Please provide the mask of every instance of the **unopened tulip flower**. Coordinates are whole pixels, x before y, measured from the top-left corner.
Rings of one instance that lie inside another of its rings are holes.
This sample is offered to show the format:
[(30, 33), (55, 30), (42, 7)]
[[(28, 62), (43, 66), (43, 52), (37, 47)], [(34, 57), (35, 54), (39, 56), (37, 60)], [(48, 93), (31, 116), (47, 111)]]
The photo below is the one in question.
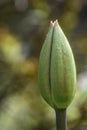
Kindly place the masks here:
[[(43, 97), (48, 104), (56, 110), (63, 109), (63, 110), (66, 109), (71, 102), (75, 94), (76, 76), (76, 72), (74, 59), (73, 54), (68, 41), (66, 37), (58, 23), (57, 20), (53, 22), (51, 21), (49, 30), (43, 45), (42, 48), (40, 55), (39, 64), (39, 74), (38, 72), (39, 85), (42, 97)], [(58, 127), (62, 127), (61, 129), (61, 130), (65, 130), (65, 128), (63, 128), (62, 125)], [(61, 115), (63, 114), (57, 111), (57, 114)], [(60, 121), (64, 119), (62, 118), (61, 118)], [(60, 124), (59, 121), (58, 123)]]
[(54, 108), (66, 108), (71, 102), (75, 93), (76, 77), (76, 72), (75, 65), (74, 61), (73, 54), (68, 41), (66, 37), (58, 23), (57, 20), (54, 22), (52, 22), (51, 21), (49, 30), (45, 40), (40, 54), (39, 67), (39, 84), (41, 93), (43, 97), (49, 105), (50, 105)]

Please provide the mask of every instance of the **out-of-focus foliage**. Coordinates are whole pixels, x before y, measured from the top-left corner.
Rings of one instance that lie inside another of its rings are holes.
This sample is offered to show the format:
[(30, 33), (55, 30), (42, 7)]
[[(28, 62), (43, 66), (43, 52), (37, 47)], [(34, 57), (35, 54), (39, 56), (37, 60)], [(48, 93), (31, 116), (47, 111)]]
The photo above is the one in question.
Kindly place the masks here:
[(38, 65), (38, 61), (39, 55), (43, 41), (49, 26), (49, 21), (52, 20), (58, 19), (60, 24), (68, 38), (75, 56), (78, 77), (77, 84), (77, 90), (76, 95), (74, 100), (67, 110), (68, 124), (70, 130), (87, 130), (87, 16), (87, 1), (85, 0), (79, 1), (81, 0), (0, 0), (0, 130), (55, 130), (55, 114), (52, 108), (49, 107), (43, 100), (40, 95), (38, 87), (37, 79)]

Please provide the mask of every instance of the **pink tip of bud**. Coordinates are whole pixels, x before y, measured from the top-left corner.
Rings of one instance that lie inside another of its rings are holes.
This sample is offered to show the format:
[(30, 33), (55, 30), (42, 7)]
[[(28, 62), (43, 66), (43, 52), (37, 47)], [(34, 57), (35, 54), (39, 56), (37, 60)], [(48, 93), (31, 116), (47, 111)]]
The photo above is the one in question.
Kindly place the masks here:
[(51, 28), (52, 27), (54, 27), (55, 21), (53, 22), (52, 20), (50, 23)]
[(53, 27), (58, 24), (58, 20), (53, 21), (55, 22), (51, 21), (50, 22), (50, 26)]

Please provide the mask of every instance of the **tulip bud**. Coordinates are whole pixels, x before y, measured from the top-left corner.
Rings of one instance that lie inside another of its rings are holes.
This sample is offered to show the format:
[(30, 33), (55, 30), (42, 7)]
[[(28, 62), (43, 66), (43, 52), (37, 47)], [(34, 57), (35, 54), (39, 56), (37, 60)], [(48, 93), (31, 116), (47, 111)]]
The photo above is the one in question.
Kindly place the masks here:
[(73, 54), (68, 41), (66, 37), (58, 23), (57, 20), (55, 21), (50, 23), (50, 27), (47, 35), (45, 40), (40, 54), (39, 65), (39, 74), (38, 72), (39, 85), (41, 93), (41, 94), (47, 103), (51, 106), (56, 109), (57, 108), (66, 108), (71, 102), (75, 93), (76, 77), (76, 72), (74, 60)]

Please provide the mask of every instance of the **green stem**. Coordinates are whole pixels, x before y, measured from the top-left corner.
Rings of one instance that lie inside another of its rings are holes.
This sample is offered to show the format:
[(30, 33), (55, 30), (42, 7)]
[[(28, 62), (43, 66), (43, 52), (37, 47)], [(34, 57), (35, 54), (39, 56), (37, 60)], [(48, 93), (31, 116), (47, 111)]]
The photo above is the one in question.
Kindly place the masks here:
[(67, 126), (66, 113), (66, 109), (57, 109), (55, 110), (56, 114), (56, 124), (57, 130), (67, 130)]

